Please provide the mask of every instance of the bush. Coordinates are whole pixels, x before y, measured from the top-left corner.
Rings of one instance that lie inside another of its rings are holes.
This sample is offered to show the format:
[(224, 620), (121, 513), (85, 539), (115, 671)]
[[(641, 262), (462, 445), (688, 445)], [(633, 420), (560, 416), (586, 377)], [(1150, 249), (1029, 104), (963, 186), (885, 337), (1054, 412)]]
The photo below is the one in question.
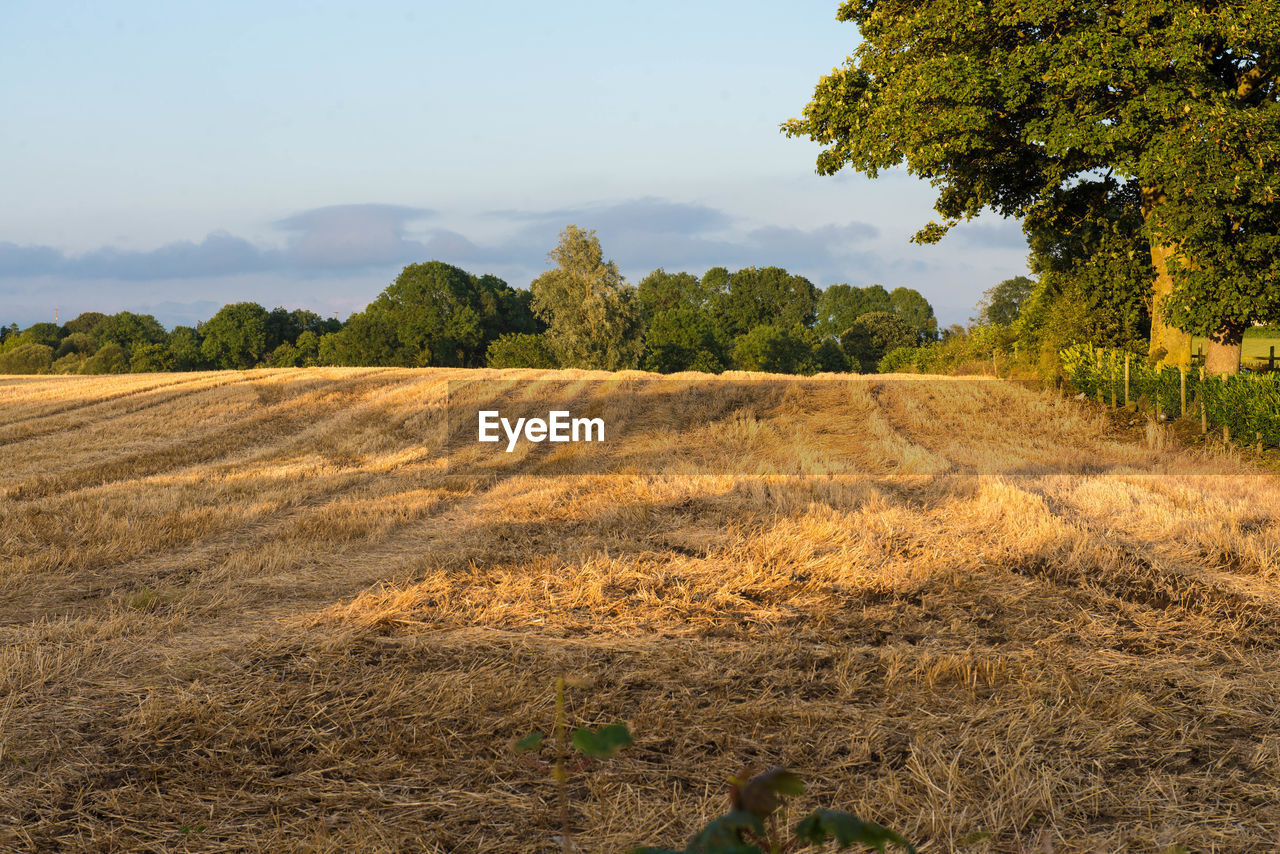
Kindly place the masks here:
[(925, 348), (918, 347), (902, 346), (889, 351), (880, 361), (877, 366), (877, 372), (882, 373), (896, 373), (914, 371), (916, 367), (916, 362)]
[(490, 344), (487, 351), (487, 365), (492, 368), (519, 368), (552, 369), (559, 367), (558, 363), (544, 334), (518, 333), (506, 333)]
[(7, 374), (29, 374), (46, 373), (51, 370), (54, 351), (52, 347), (46, 344), (23, 344), (0, 355), (0, 373)]

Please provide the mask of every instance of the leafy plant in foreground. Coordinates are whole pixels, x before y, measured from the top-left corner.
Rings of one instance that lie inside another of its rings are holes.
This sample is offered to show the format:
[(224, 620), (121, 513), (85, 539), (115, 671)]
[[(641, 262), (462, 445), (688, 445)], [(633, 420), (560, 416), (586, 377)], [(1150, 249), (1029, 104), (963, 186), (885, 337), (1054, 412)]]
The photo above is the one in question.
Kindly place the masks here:
[[(566, 694), (568, 680), (562, 675), (554, 680), (555, 698), (555, 715), (551, 738), (555, 758), (550, 762), (539, 762), (540, 767), (546, 769), (556, 783), (561, 827), (561, 850), (567, 852), (577, 850), (571, 841), (572, 833), (570, 825), (568, 784), (571, 771), (584, 769), (591, 761), (610, 757), (620, 749), (634, 744), (630, 731), (624, 723), (611, 723), (594, 729), (587, 727), (576, 727), (569, 733)], [(547, 735), (540, 731), (535, 731), (512, 743), (516, 753), (535, 755), (547, 745)], [(566, 734), (574, 749), (581, 755), (581, 759), (570, 765)]]
[(804, 782), (798, 775), (786, 769), (776, 768), (752, 776), (749, 768), (729, 780), (730, 812), (710, 822), (691, 838), (685, 848), (680, 850), (657, 847), (636, 848), (631, 854), (789, 854), (834, 843), (838, 851), (858, 846), (884, 852), (890, 843), (914, 854), (916, 849), (899, 834), (880, 825), (865, 821), (847, 812), (825, 809), (817, 809), (796, 823), (788, 839), (782, 827), (785, 823), (785, 798), (804, 793)]

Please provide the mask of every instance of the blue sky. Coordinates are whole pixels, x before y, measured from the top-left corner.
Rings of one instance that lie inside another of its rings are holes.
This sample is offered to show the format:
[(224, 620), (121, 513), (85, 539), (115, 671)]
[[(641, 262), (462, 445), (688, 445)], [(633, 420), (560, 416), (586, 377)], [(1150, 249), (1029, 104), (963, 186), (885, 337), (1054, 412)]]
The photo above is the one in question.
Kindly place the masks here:
[(406, 263), (435, 258), (524, 287), (542, 268), (559, 231), (568, 223), (596, 229), (604, 249), (633, 283), (654, 267), (700, 273), (709, 267), (778, 264), (824, 285), (836, 282), (914, 286), (932, 300), (943, 322), (964, 321), (984, 288), (1025, 270), (1025, 249), (1017, 224), (988, 217), (963, 227), (935, 248), (910, 245), (909, 235), (933, 217), (931, 188), (898, 171), (872, 181), (851, 173), (814, 175), (815, 145), (781, 136), (777, 125), (802, 111), (818, 78), (842, 61), (858, 42), (854, 26), (835, 22), (836, 0), (666, 2), (308, 3), (36, 2), (5, 0), (0, 14), (0, 323), (28, 323), (87, 310), (152, 312), (169, 324), (202, 320), (224, 303), (244, 299), (345, 315), (369, 302)]

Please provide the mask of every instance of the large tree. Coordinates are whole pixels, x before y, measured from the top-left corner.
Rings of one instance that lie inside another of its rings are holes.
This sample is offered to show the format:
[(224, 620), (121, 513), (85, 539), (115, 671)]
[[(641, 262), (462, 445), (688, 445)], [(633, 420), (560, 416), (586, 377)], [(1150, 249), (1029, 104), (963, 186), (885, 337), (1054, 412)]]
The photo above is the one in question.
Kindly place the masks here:
[(1072, 195), (1085, 185), (1100, 185), (1107, 194), (1138, 196), (1155, 273), (1152, 289), (1151, 356), (1180, 364), (1190, 359), (1190, 332), (1212, 335), (1210, 369), (1227, 370), (1246, 325), (1280, 315), (1280, 248), (1275, 237), (1280, 228), (1280, 20), (1274, 0), (1039, 0), (846, 0), (836, 17), (858, 24), (863, 40), (846, 64), (821, 80), (802, 117), (783, 124), (788, 134), (808, 136), (823, 145), (817, 171), (828, 175), (847, 165), (871, 175), (901, 164), (939, 189), (935, 208), (946, 220), (920, 230), (917, 240), (936, 242), (949, 227), (988, 208), (1019, 218), (1046, 208), (1069, 207)]
[(554, 267), (537, 277), (530, 285), (533, 312), (547, 325), (547, 342), (562, 367), (614, 370), (636, 367), (641, 351), (641, 324), (635, 289), (625, 283), (614, 262), (605, 260), (595, 232), (570, 225), (561, 232), (559, 243), (547, 256)]

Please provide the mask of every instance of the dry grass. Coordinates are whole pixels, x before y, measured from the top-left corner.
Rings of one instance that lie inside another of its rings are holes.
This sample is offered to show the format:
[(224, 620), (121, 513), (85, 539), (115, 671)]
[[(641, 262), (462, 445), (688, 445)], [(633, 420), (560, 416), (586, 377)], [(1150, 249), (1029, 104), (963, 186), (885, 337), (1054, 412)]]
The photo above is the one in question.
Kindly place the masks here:
[[(1127, 440), (1087, 408), (1003, 383), (836, 377), (776, 380), (624, 377), (570, 373), (317, 369), (163, 376), (0, 378), (0, 850), (552, 852), (556, 813), (549, 781), (507, 751), (508, 740), (549, 721), (552, 676), (569, 672), (594, 683), (571, 700), (580, 721), (627, 720), (639, 743), (577, 783), (574, 819), (584, 851), (620, 851), (640, 842), (676, 844), (723, 805), (723, 779), (743, 765), (791, 764), (812, 784), (804, 801), (846, 808), (899, 829), (927, 851), (948, 851), (975, 831), (993, 834), (967, 851), (1156, 851), (1175, 841), (1199, 851), (1269, 851), (1280, 841), (1280, 596), (1280, 489), (1232, 455), (1179, 452), (1167, 434)], [(498, 466), (460, 453), (444, 459), (445, 404), (534, 397), (547, 389), (604, 407), (631, 439), (606, 453), (613, 475), (597, 475), (601, 451), (520, 451)]]

